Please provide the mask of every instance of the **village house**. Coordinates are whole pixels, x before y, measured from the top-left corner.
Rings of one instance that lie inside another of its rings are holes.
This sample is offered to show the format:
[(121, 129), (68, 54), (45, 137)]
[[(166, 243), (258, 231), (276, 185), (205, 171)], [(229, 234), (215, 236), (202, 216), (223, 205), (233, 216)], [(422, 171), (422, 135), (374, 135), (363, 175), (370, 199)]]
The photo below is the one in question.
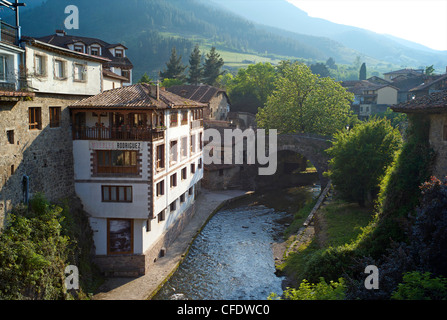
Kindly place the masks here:
[(411, 95), (411, 98), (419, 97), (423, 96), (428, 95), (435, 92), (439, 92), (447, 89), (447, 73), (443, 75), (442, 75), (427, 77), (426, 78), (421, 84), (409, 90), (409, 94)]
[[(123, 76), (114, 74), (107, 77), (108, 72), (112, 72), (113, 59), (93, 50), (94, 43), (90, 43), (83, 51), (73, 46), (60, 46), (58, 42), (45, 37), (38, 39), (19, 35), (19, 28), (1, 22), (0, 61), (0, 147), (2, 151), (0, 155), (0, 226), (2, 226), (5, 215), (16, 205), (27, 200), (37, 192), (42, 192), (51, 201), (75, 195), (74, 182), (71, 119), (68, 106), (79, 100), (101, 93), (105, 88), (118, 87), (126, 83)], [(52, 37), (64, 38), (63, 32)]]
[(102, 271), (108, 275), (135, 276), (144, 274), (181, 231), (184, 224), (194, 212), (194, 200), (203, 176), (203, 119), (203, 110), (207, 105), (187, 99), (161, 89), (156, 85), (137, 84), (107, 91), (98, 95), (81, 100), (69, 106), (73, 117), (73, 145), (75, 189), (90, 217), (90, 223), (93, 230), (96, 254), (95, 261)]
[(220, 120), (224, 121), (227, 120), (228, 113), (230, 112), (230, 102), (225, 90), (215, 87), (207, 85), (183, 85), (179, 86), (174, 86), (167, 88), (168, 91), (176, 94), (182, 97), (198, 102), (207, 104), (207, 108), (204, 109), (204, 120)]
[(383, 74), (384, 75), (384, 79), (389, 81), (393, 81), (411, 78), (414, 77), (418, 77), (424, 74), (424, 70), (422, 69), (418, 69), (404, 68), (406, 69), (402, 69), (388, 72)]
[(373, 82), (368, 80), (361, 80), (357, 81), (343, 81), (341, 85), (354, 94), (354, 100), (352, 104), (352, 108), (358, 115), (360, 119), (368, 119), (371, 115), (384, 112), (392, 105), (397, 103), (398, 88), (388, 83), (377, 83), (377, 79)]
[(447, 177), (447, 90), (439, 91), (410, 100), (407, 102), (391, 107), (393, 111), (398, 112), (405, 113), (409, 115), (417, 116), (418, 118), (425, 117), (429, 120), (430, 124), (429, 135), (429, 142), (435, 153), (435, 161), (432, 174), (439, 178)]

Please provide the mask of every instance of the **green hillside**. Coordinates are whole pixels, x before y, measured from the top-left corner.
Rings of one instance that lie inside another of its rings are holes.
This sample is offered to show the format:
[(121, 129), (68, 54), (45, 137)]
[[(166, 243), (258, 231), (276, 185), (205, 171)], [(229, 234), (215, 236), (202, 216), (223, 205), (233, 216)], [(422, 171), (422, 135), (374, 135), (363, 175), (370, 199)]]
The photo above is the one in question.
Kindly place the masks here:
[[(226, 68), (235, 68), (258, 62), (277, 62), (281, 59), (303, 59), (309, 61), (326, 61), (331, 55), (339, 63), (352, 63), (352, 58), (361, 54), (327, 38), (308, 36), (299, 38), (295, 35), (265, 29), (231, 12), (202, 0), (101, 0), (47, 0), (46, 3), (23, 10), (21, 16), (22, 34), (37, 37), (55, 33), (55, 29), (63, 29), (66, 16), (64, 10), (67, 5), (75, 5), (79, 8), (80, 26), (79, 30), (66, 30), (70, 34), (96, 37), (112, 43), (121, 42), (129, 48), (128, 54), (134, 65), (134, 79), (138, 79), (145, 72), (155, 78), (168, 60), (172, 46), (177, 47), (177, 52), (182, 55), (185, 63), (196, 42), (204, 49), (215, 46), (226, 62)], [(2, 12), (1, 15), (5, 17), (8, 12)]]

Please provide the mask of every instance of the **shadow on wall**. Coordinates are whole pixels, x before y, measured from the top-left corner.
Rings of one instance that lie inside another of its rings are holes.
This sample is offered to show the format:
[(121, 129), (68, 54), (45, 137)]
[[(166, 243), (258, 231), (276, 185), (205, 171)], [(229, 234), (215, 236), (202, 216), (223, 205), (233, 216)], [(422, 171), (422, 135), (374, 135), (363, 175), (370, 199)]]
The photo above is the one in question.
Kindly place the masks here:
[(1, 130), (0, 135), (6, 135), (6, 138), (0, 136), (1, 141), (0, 166), (0, 226), (3, 226), (5, 215), (15, 206), (24, 201), (23, 184), (23, 177), (27, 176), (29, 180), (29, 196), (37, 192), (43, 192), (49, 201), (55, 201), (75, 195), (74, 185), (73, 153), (69, 109), (65, 108), (61, 112), (59, 126), (49, 128), (49, 107), (41, 107), (41, 113), (40, 117), (42, 129), (29, 129), (29, 121), (28, 108), (40, 104), (30, 101), (15, 103), (9, 102), (0, 104), (0, 127), (6, 131)]

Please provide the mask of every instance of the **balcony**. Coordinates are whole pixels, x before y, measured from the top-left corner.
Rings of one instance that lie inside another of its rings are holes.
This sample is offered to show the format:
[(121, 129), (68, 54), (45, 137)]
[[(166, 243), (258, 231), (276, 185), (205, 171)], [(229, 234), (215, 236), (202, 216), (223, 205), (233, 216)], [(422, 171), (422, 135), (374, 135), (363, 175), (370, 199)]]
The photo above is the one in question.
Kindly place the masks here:
[(155, 128), (147, 127), (132, 127), (128, 126), (114, 127), (97, 126), (93, 127), (82, 126), (73, 128), (73, 140), (100, 140), (135, 141), (156, 141), (164, 139), (164, 130)]
[(0, 41), (3, 42), (15, 45), (18, 45), (19, 39), (19, 32), (17, 27), (8, 24), (2, 21), (0, 21)]
[(203, 120), (201, 119), (199, 120), (193, 120), (190, 124), (190, 129), (195, 129), (203, 127)]

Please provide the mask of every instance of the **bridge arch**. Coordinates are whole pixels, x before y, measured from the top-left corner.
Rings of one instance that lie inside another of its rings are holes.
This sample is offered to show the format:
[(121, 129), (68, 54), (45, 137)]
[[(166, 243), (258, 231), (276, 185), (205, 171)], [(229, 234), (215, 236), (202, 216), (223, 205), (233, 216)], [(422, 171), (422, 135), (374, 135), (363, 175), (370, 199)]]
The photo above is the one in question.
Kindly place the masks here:
[(329, 179), (323, 176), (323, 172), (328, 171), (328, 163), (331, 157), (324, 151), (332, 146), (332, 137), (323, 136), (312, 134), (282, 134), (278, 135), (277, 146), (277, 153), (287, 150), (295, 152), (307, 158), (316, 168), (322, 189), (327, 185)]

